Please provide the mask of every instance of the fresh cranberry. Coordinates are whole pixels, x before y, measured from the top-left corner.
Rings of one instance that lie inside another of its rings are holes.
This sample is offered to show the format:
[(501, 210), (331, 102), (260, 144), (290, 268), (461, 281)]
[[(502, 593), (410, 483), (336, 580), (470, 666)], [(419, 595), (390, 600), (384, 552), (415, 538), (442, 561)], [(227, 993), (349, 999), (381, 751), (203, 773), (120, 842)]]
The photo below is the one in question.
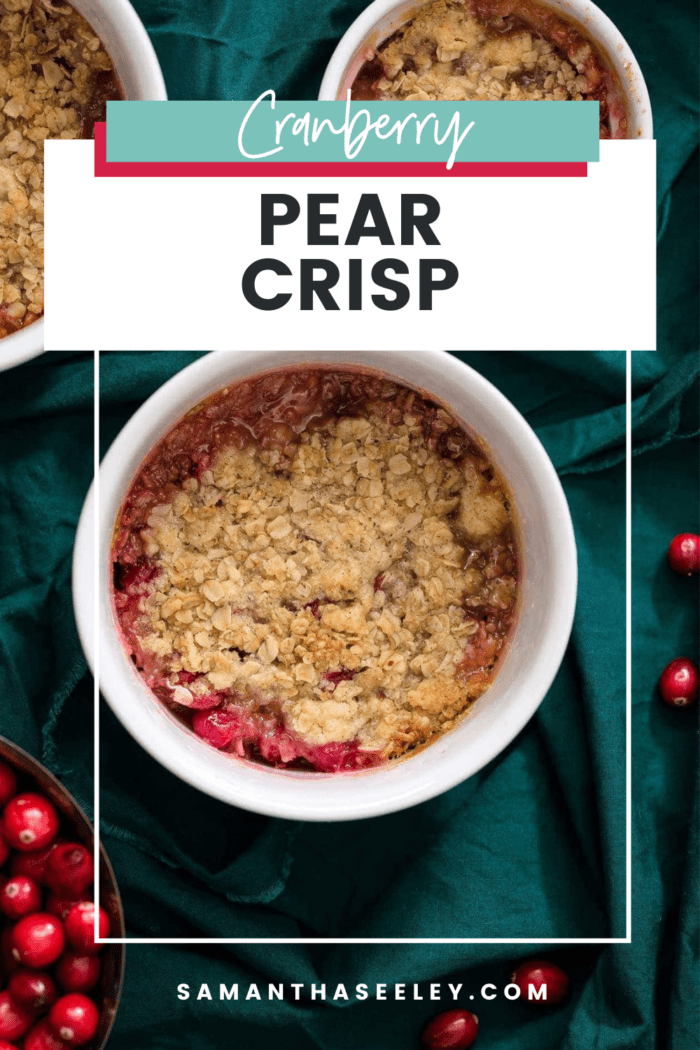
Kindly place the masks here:
[[(568, 994), (570, 986), (570, 982), (566, 973), (557, 965), (549, 960), (537, 959), (531, 959), (520, 964), (511, 976), (511, 982), (519, 987), (522, 1000), (535, 1004), (556, 1005), (562, 1002)], [(544, 991), (542, 997), (535, 997), (544, 986)], [(534, 990), (532, 997), (530, 991), (530, 985)]]
[(37, 911), (41, 908), (42, 898), (40, 889), (34, 881), (26, 876), (17, 876), (7, 881), (0, 891), (0, 909), (3, 913), (14, 920)]
[(70, 952), (66, 952), (59, 961), (55, 973), (58, 984), (65, 992), (88, 992), (97, 984), (101, 971), (101, 964), (99, 958), (94, 955), (81, 955)]
[(45, 848), (56, 838), (59, 824), (58, 816), (53, 805), (45, 796), (30, 792), (15, 796), (6, 806), (3, 813), (3, 832), (8, 844), (21, 851), (37, 851)]
[(62, 925), (55, 917), (47, 913), (39, 912), (21, 919), (13, 929), (11, 940), (15, 960), (33, 969), (41, 969), (54, 963), (65, 950), (65, 937)]
[(25, 875), (39, 883), (43, 882), (49, 856), (57, 843), (53, 843), (44, 849), (22, 853), (16, 852), (12, 858), (10, 868), (11, 876)]
[(13, 770), (7, 763), (0, 761), (0, 806), (5, 806), (8, 801), (15, 795), (17, 784), (16, 776)]
[(0, 1050), (17, 1050), (16, 1044), (12, 1044), (3, 1039), (0, 1039)]
[(70, 1046), (82, 1046), (93, 1038), (97, 1031), (99, 1023), (99, 1012), (97, 1007), (91, 999), (79, 993), (69, 993), (61, 998), (54, 1004), (49, 1013), (49, 1022), (54, 1032)]
[(12, 976), (7, 989), (15, 1003), (34, 1014), (44, 1013), (55, 1002), (57, 995), (55, 983), (52, 978), (47, 972), (41, 971), (20, 970)]
[(698, 697), (699, 687), (699, 674), (697, 665), (688, 658), (682, 657), (670, 662), (663, 671), (659, 680), (659, 691), (665, 703), (674, 707), (688, 707), (695, 703)]
[(680, 575), (690, 576), (700, 572), (700, 536), (690, 533), (682, 533), (674, 537), (668, 549), (668, 558), (671, 568)]
[(454, 1009), (437, 1015), (428, 1024), (422, 1032), (422, 1045), (428, 1050), (465, 1050), (473, 1045), (477, 1037), (479, 1028), (478, 1018), (471, 1012), (461, 1009)]
[[(71, 909), (65, 921), (65, 931), (68, 942), (76, 952), (84, 954), (96, 954), (101, 951), (104, 945), (94, 943), (95, 905), (91, 902), (81, 902)], [(99, 908), (98, 930), (100, 940), (109, 936), (109, 918), (102, 908)]]
[(0, 991), (0, 1038), (14, 1040), (22, 1037), (29, 1029), (33, 1023), (34, 1019), (32, 1014), (13, 1001), (9, 991)]
[(228, 746), (233, 740), (236, 734), (238, 723), (237, 715), (224, 711), (216, 711), (212, 712), (198, 711), (193, 715), (192, 724), (195, 733), (216, 749), (222, 749)]
[(49, 1023), (47, 1017), (36, 1024), (27, 1035), (24, 1042), (24, 1050), (66, 1050), (68, 1044), (57, 1036), (54, 1033)]
[(94, 867), (92, 857), (83, 844), (69, 842), (55, 846), (47, 861), (45, 876), (45, 883), (55, 892), (72, 893), (79, 897), (94, 881)]
[(0, 867), (2, 867), (6, 862), (11, 853), (10, 847), (4, 838), (0, 830)]
[(91, 903), (84, 897), (71, 897), (56, 893), (50, 893), (46, 901), (45, 910), (59, 919), (63, 922), (66, 918), (72, 907), (80, 903)]
[(7, 926), (2, 932), (0, 939), (0, 971), (8, 976), (15, 972), (19, 969), (19, 965), (14, 957), (13, 953), (12, 934), (13, 930), (11, 926)]

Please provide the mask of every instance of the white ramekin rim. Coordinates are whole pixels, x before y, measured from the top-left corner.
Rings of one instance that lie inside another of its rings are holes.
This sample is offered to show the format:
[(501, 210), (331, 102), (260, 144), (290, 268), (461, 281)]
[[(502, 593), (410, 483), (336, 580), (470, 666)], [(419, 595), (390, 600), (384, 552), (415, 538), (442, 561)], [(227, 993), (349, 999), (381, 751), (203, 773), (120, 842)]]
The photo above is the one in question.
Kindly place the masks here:
[[(413, 806), (444, 792), (472, 775), (497, 756), (529, 721), (547, 692), (562, 661), (572, 627), (577, 591), (576, 547), (569, 508), (556, 471), (535, 433), (515, 407), (487, 379), (445, 351), (296, 352), (222, 351), (206, 355), (176, 374), (155, 392), (127, 422), (104, 457), (100, 473), (100, 499), (104, 515), (98, 524), (99, 542), (95, 548), (95, 485), (91, 487), (78, 525), (73, 562), (73, 600), (78, 630), (90, 668), (95, 671), (96, 619), (100, 648), (100, 685), (105, 698), (127, 730), (151, 756), (184, 781), (225, 803), (269, 816), (308, 821), (343, 821), (378, 816)], [(528, 457), (537, 476), (556, 562), (556, 592), (547, 613), (546, 644), (529, 654), (518, 699), (481, 734), (479, 752), (466, 759), (468, 719), (420, 753), (394, 765), (355, 774), (325, 775), (282, 772), (221, 755), (183, 728), (141, 683), (118, 639), (108, 595), (96, 597), (95, 572), (100, 571), (106, 588), (113, 523), (133, 477), (148, 451), (185, 411), (208, 393), (225, 386), (233, 361), (250, 376), (280, 364), (280, 353), (288, 364), (323, 361), (361, 363), (401, 377), (400, 359), (418, 355), (435, 374), (470, 386), (471, 393), (505, 420), (513, 443)]]
[(44, 333), (44, 321), (42, 317), (30, 325), (0, 340), (0, 372), (14, 367), (43, 353)]
[[(628, 139), (653, 139), (653, 123), (650, 97), (640, 66), (628, 43), (610, 18), (591, 0), (543, 0), (543, 5), (559, 11), (571, 20), (579, 23), (593, 40), (600, 45), (617, 73), (628, 106), (630, 127)], [(349, 27), (339, 42), (326, 68), (319, 92), (319, 101), (332, 101), (345, 97), (346, 81), (350, 82), (358, 70), (354, 67), (352, 78), (347, 76), (351, 63), (358, 68), (361, 62), (353, 62), (362, 44), (375, 47), (402, 24), (408, 14), (432, 0), (373, 0)], [(377, 32), (378, 24), (383, 27)]]

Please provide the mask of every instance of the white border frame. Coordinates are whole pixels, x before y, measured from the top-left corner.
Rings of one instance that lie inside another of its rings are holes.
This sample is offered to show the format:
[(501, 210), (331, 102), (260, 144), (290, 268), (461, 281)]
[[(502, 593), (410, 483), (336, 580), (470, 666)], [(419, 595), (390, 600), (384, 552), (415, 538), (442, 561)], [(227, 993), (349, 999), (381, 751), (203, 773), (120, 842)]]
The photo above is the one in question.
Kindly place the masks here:
[[(632, 527), (631, 482), (632, 478), (631, 379), (631, 350), (626, 350), (625, 401), (626, 436), (625, 507), (626, 517), (625, 540), (626, 648), (625, 658), (626, 678), (626, 909), (625, 938), (619, 938), (334, 938), (243, 938), (239, 937), (203, 938), (99, 938), (97, 907), (95, 917), (95, 940), (97, 944), (150, 945), (270, 944), (491, 944), (556, 945), (590, 944), (594, 945), (631, 944), (632, 915), (631, 842), (631, 674), (632, 670), (631, 593), (631, 549)], [(99, 644), (95, 644), (94, 664), (94, 793), (95, 865), (99, 865), (100, 829), (100, 733)], [(94, 469), (95, 505), (99, 508), (100, 424), (99, 384), (100, 372), (99, 351), (94, 351)], [(98, 540), (99, 514), (94, 515), (94, 578), (99, 580), (99, 558), (100, 546)], [(95, 601), (94, 639), (99, 639), (98, 623), (99, 606)], [(99, 885), (95, 886), (95, 905), (100, 904)]]

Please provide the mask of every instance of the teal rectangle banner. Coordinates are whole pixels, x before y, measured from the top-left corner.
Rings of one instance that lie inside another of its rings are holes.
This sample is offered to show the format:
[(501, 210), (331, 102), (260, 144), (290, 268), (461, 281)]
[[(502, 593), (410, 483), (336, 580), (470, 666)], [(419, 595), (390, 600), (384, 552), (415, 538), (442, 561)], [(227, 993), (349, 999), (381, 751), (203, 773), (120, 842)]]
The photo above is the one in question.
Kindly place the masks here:
[(599, 104), (591, 101), (447, 102), (293, 102), (276, 100), (273, 92), (267, 92), (254, 102), (128, 102), (107, 103), (107, 162), (256, 162), (380, 162), (438, 162), (450, 168), (456, 162), (592, 162), (599, 160)]

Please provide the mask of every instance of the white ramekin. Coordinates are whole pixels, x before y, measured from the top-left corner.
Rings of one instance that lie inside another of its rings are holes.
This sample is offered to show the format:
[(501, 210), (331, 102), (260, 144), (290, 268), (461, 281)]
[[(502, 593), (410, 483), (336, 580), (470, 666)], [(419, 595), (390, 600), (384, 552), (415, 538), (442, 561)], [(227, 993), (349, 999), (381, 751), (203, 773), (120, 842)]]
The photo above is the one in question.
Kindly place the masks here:
[[(627, 104), (629, 125), (628, 138), (653, 138), (652, 114), (648, 90), (638, 63), (630, 47), (612, 21), (591, 0), (546, 0), (545, 6), (559, 12), (568, 20), (579, 24), (587, 35), (597, 44), (617, 74)], [(376, 48), (410, 18), (416, 10), (432, 0), (374, 0), (351, 25), (339, 42), (326, 69), (318, 97), (321, 101), (344, 100), (366, 56), (368, 49)]]
[[(70, 0), (71, 5), (87, 20), (103, 43), (112, 60), (123, 87), (126, 99), (145, 101), (166, 101), (167, 97), (166, 87), (156, 54), (146, 30), (129, 0)], [(41, 353), (44, 347), (44, 317), (0, 341), (0, 370), (11, 367)]]
[(42, 329), (41, 339), (43, 344), (43, 318), (30, 326), (0, 340), (0, 372), (10, 369), (30, 359), (40, 355), (43, 351), (43, 345), (38, 345), (34, 337), (28, 338), (34, 327), (41, 325)]
[[(569, 510), (559, 479), (539, 440), (516, 408), (482, 376), (443, 350), (358, 352), (238, 351), (210, 353), (178, 373), (145, 402), (124, 427), (105, 456), (100, 473), (100, 518), (95, 531), (95, 492), (90, 490), (78, 527), (73, 564), (74, 605), (79, 632), (89, 663), (95, 671), (95, 648), (99, 641), (99, 681), (106, 699), (129, 732), (160, 763), (191, 785), (232, 805), (273, 816), (302, 820), (337, 821), (371, 817), (409, 807), (442, 793), (475, 773), (504, 749), (530, 719), (547, 692), (563, 657), (572, 626), (577, 586), (576, 549)], [(439, 397), (485, 442), (511, 490), (519, 524), (522, 562), (519, 618), (494, 683), (459, 726), (420, 752), (400, 762), (358, 773), (328, 775), (275, 770), (218, 752), (186, 730), (143, 684), (120, 642), (110, 602), (110, 551), (115, 522), (124, 498), (145, 457), (162, 436), (198, 401), (229, 383), (274, 367), (307, 363), (370, 365)], [(98, 573), (98, 594), (95, 599), (95, 565)]]

